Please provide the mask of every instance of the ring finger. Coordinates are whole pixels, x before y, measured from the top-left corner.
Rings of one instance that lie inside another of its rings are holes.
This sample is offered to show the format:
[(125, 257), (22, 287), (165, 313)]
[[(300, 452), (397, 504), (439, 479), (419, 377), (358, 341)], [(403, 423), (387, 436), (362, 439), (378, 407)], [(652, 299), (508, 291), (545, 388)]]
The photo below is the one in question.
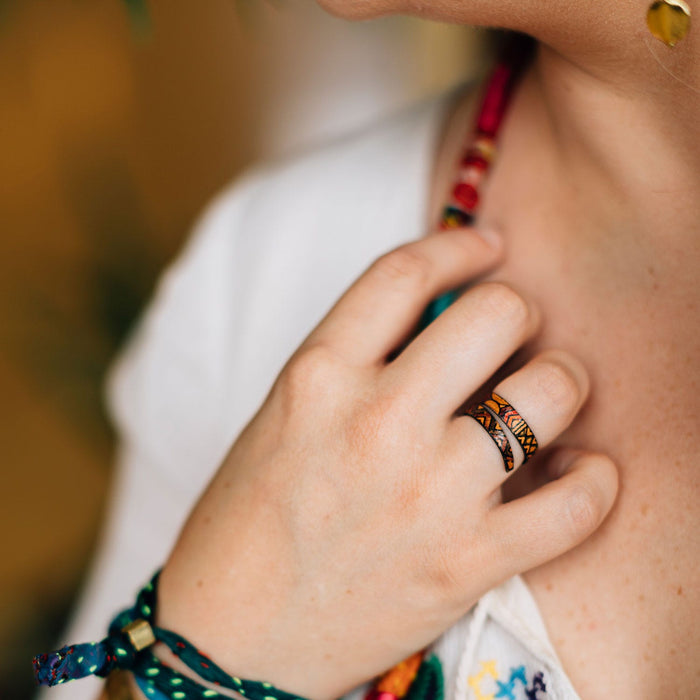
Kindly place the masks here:
[[(492, 420), (487, 428), (469, 415), (461, 415), (453, 419), (447, 430), (448, 450), (462, 463), (466, 445), (474, 445), (483, 457), (478, 463), (479, 474), (492, 489), (497, 487), (509, 476), (507, 451), (512, 452), (513, 468), (517, 468), (524, 463), (526, 454), (535, 446), (544, 447), (550, 443), (567, 428), (583, 404), (588, 394), (589, 382), (583, 366), (569, 354), (561, 351), (546, 351), (495, 386), (494, 393), (505, 401), (506, 406), (493, 401), (485, 402), (492, 415), (500, 413), (500, 418)], [(503, 433), (509, 445), (503, 446)], [(506, 426), (510, 423), (512, 430)]]

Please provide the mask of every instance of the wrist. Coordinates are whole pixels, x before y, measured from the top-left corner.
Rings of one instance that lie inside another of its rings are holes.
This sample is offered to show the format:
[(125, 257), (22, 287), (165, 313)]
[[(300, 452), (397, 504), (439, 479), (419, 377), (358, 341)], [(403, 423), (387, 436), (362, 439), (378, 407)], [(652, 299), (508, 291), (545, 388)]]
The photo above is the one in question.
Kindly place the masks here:
[[(330, 656), (327, 642), (312, 628), (311, 615), (300, 613), (299, 594), (288, 587), (283, 591), (256, 583), (253, 576), (229, 578), (224, 591), (208, 591), (206, 584), (203, 588), (190, 576), (179, 576), (177, 565), (169, 569), (170, 561), (162, 572), (159, 589), (158, 625), (177, 632), (232, 676), (265, 682), (296, 697), (318, 700), (334, 700), (359, 683), (347, 677), (348, 665), (353, 663), (348, 655), (340, 665)], [(173, 656), (166, 647), (157, 652), (160, 659), (169, 664)], [(262, 565), (259, 570), (270, 570)]]

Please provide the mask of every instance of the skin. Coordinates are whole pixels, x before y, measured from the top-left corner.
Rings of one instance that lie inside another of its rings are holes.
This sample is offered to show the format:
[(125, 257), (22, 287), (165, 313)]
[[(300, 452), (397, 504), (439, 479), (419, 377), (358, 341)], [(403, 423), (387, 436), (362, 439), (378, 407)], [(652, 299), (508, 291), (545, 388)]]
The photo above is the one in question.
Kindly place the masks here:
[[(648, 37), (644, 22), (646, 3), (630, 0), (549, 3), (545, 13), (541, 0), (444, 0), (426, 3), (407, 0), (323, 0), (328, 11), (353, 19), (399, 13), (527, 31), (541, 41), (541, 50), (519, 91), (502, 136), (501, 154), (485, 194), (479, 226), (499, 229), (503, 243), (488, 245), (472, 231), (443, 234), (413, 244), (373, 266), (291, 359), (262, 409), (235, 445), (186, 525), (162, 576), (160, 623), (184, 634), (237, 675), (264, 679), (315, 700), (335, 697), (418, 649), (455, 621), (486, 590), (517, 571), (526, 575), (567, 672), (583, 699), (700, 697), (700, 592), (697, 569), (700, 488), (695, 440), (698, 406), (698, 239), (700, 167), (700, 93), (691, 87), (700, 55), (700, 32), (694, 32), (673, 51)], [(515, 474), (504, 487), (507, 504), (501, 504), (502, 466), (487, 435), (471, 419), (454, 417), (455, 409), (496, 372), (490, 383), (520, 409), (542, 441), (562, 447)], [(486, 275), (494, 282), (473, 288), (390, 365), (385, 356), (402, 342), (427, 299), (442, 289)], [(443, 200), (474, 98), (468, 95), (452, 111), (437, 158), (432, 193), (435, 212)], [(596, 530), (616, 496), (617, 472), (605, 454), (619, 467), (621, 489), (609, 518)], [(520, 348), (507, 368), (497, 366)]]
[[(491, 278), (510, 282), (539, 302), (546, 320), (544, 332), (520, 355), (519, 362), (548, 344), (574, 351), (591, 373), (591, 398), (562, 442), (607, 451), (619, 465), (621, 489), (611, 516), (594, 536), (567, 554), (526, 574), (563, 664), (582, 698), (700, 697), (700, 637), (695, 623), (700, 613), (700, 589), (697, 569), (700, 527), (698, 460), (693, 441), (697, 433), (700, 334), (698, 285), (700, 205), (696, 196), (700, 173), (698, 138), (698, 93), (666, 71), (692, 85), (700, 52), (697, 31), (672, 51), (648, 37), (644, 24), (645, 3), (619, 3), (620, 22), (591, 33), (571, 31), (588, 25), (592, 3), (578, 2), (569, 7), (568, 26), (539, 26), (556, 19), (521, 1), (498, 4), (500, 8), (524, 12), (520, 26), (546, 41), (515, 102), (502, 137), (501, 156), (485, 197), (480, 221), (500, 227), (506, 239), (507, 259)], [(449, 120), (436, 172), (433, 197), (436, 209), (444, 198), (450, 172), (450, 156), (469, 110), (469, 95)], [(539, 480), (536, 464), (508, 485), (508, 498), (527, 493)], [(487, 11), (471, 20), (490, 20)]]

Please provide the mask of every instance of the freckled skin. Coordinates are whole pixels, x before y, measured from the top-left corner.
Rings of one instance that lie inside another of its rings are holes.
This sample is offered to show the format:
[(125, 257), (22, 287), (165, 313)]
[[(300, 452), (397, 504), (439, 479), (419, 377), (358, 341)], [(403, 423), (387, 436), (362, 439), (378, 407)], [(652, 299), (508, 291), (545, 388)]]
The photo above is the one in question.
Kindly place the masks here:
[[(488, 187), (481, 218), (498, 224), (505, 233), (509, 253), (505, 264), (490, 277), (507, 282), (538, 301), (545, 319), (545, 331), (515, 359), (518, 365), (544, 347), (561, 347), (580, 357), (591, 374), (591, 399), (560, 443), (605, 451), (615, 459), (621, 470), (621, 491), (612, 515), (588, 541), (565, 556), (527, 574), (563, 663), (582, 698), (668, 698), (667, 678), (672, 676), (679, 698), (700, 697), (700, 688), (694, 669), (700, 662), (700, 637), (695, 622), (700, 616), (697, 576), (699, 541), (697, 430), (700, 334), (696, 272), (700, 267), (700, 247), (695, 229), (700, 217), (698, 204), (690, 201), (669, 230), (669, 218), (654, 206), (638, 204), (638, 215), (609, 205), (609, 182), (586, 180), (575, 189), (554, 156), (548, 160), (549, 144), (537, 98), (537, 79), (530, 76), (519, 94), (504, 133), (500, 160)], [(536, 458), (533, 465), (516, 474), (505, 493), (513, 499), (539, 484)], [(674, 651), (682, 642), (686, 656), (687, 666)], [(436, 180), (434, 198), (439, 201), (442, 181)]]
[[(356, 19), (395, 13), (524, 30), (542, 41), (542, 50), (519, 93), (504, 130), (499, 161), (486, 189), (480, 220), (499, 226), (506, 237), (508, 260), (490, 278), (506, 281), (538, 302), (545, 318), (544, 333), (513, 360), (517, 366), (544, 347), (561, 347), (579, 356), (591, 374), (591, 399), (560, 443), (608, 452), (620, 466), (621, 488), (615, 509), (599, 531), (572, 552), (526, 575), (571, 680), (584, 700), (700, 697), (700, 592), (697, 570), (700, 547), (700, 492), (696, 418), (700, 411), (700, 284), (700, 204), (696, 195), (700, 182), (700, 79), (695, 92), (682, 83), (693, 83), (700, 57), (700, 31), (694, 31), (673, 53), (649, 39), (644, 23), (647, 1), (627, 0), (605, 5), (606, 21), (602, 23), (600, 2), (577, 0), (543, 4), (540, 0), (439, 0), (427, 3), (416, 0), (323, 0), (322, 4), (336, 14)], [(471, 97), (465, 95), (448, 120), (436, 164), (431, 210), (437, 212), (451, 179), (452, 158), (468, 123)], [(505, 488), (505, 498), (516, 498), (541, 482), (537, 458)]]

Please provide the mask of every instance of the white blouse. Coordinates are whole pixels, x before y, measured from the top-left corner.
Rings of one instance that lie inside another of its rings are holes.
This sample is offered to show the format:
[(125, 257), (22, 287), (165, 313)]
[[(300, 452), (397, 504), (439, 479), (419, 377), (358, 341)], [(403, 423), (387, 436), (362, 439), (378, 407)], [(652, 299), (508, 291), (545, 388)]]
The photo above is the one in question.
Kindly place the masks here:
[[(108, 404), (120, 437), (118, 463), (110, 509), (99, 549), (73, 621), (60, 644), (102, 639), (113, 613), (130, 605), (138, 589), (164, 561), (185, 518), (239, 432), (257, 410), (286, 360), (349, 284), (378, 256), (406, 241), (423, 236), (427, 227), (427, 198), (434, 155), (449, 95), (419, 105), (385, 123), (349, 136), (291, 160), (255, 170), (218, 196), (206, 211), (184, 251), (164, 275), (149, 307), (108, 380)], [(521, 578), (516, 577), (494, 590), (437, 641), (434, 649), (444, 665), (447, 700), (495, 700), (578, 699), (551, 646), (537, 606)], [(100, 692), (97, 679), (84, 679), (45, 691), (40, 700), (94, 700)]]

